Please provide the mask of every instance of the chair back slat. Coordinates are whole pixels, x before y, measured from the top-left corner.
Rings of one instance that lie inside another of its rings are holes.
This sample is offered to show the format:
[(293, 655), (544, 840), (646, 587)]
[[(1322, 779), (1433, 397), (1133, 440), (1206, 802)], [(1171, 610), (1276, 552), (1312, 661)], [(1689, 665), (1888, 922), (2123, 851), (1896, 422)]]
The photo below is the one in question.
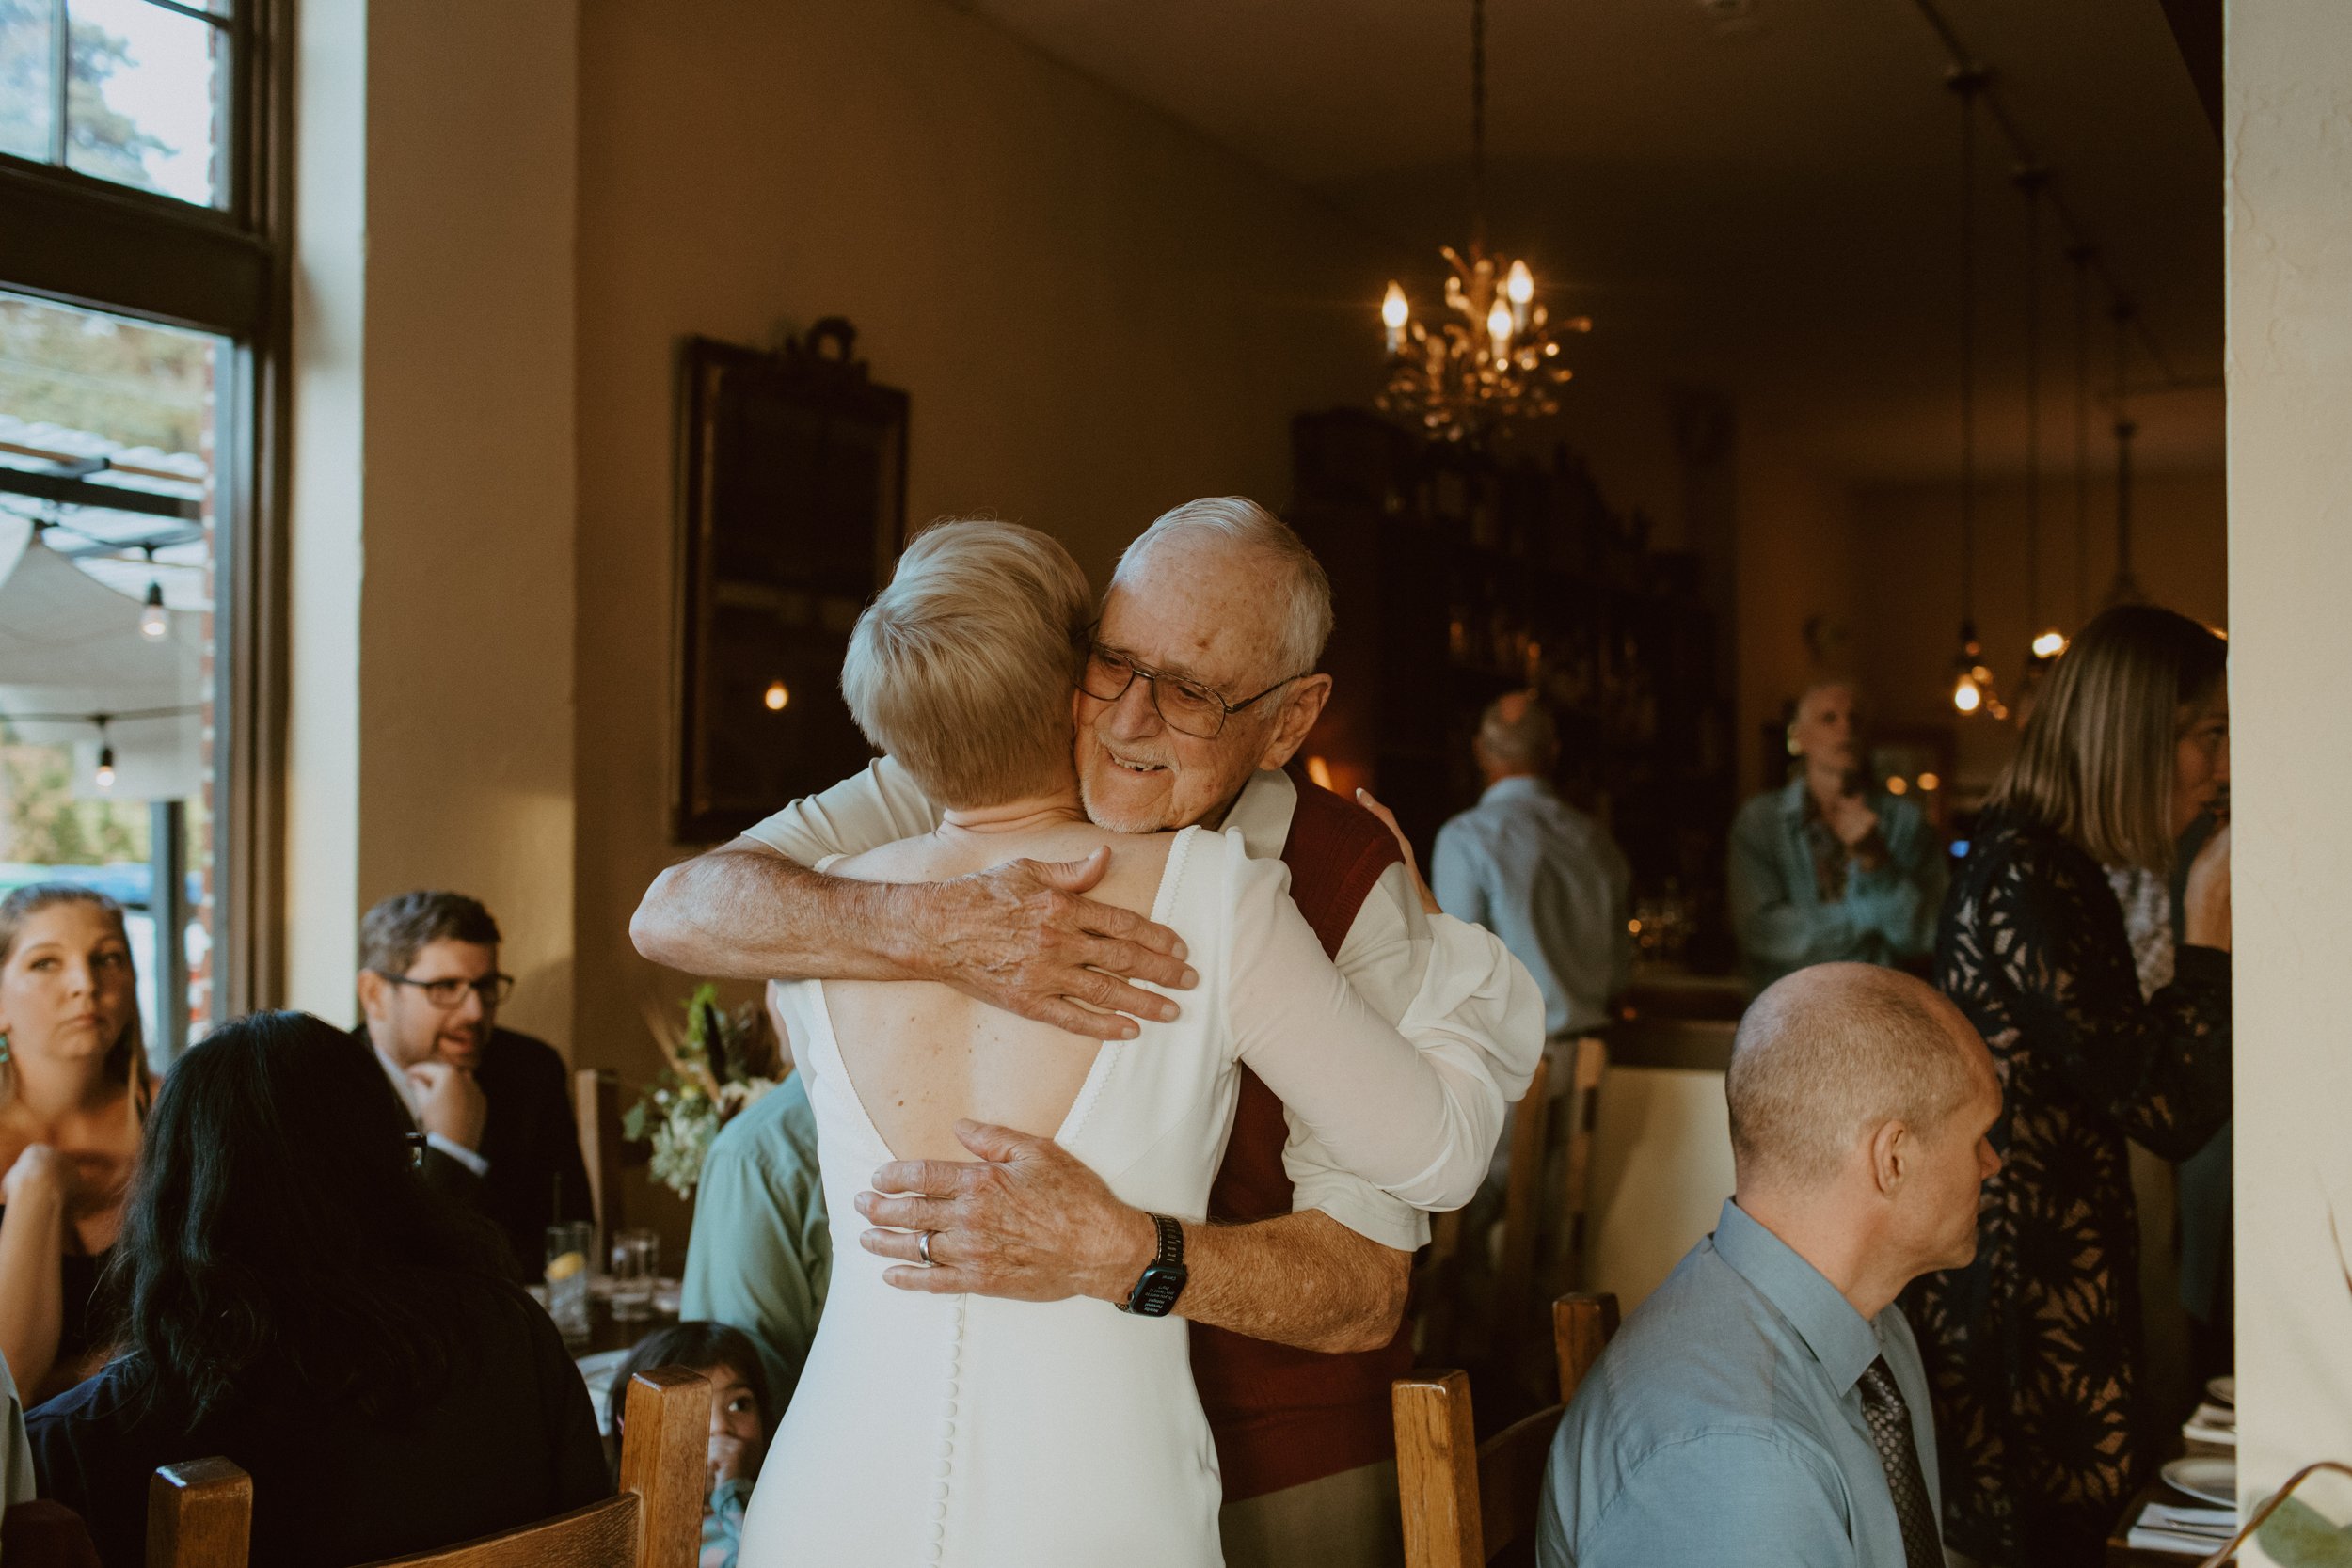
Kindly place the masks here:
[(1491, 1560), (1521, 1541), (1532, 1541), (1537, 1520), (1543, 1479), (1553, 1437), (1565, 1412), (1556, 1405), (1525, 1418), (1488, 1439), (1478, 1448), (1477, 1465), (1481, 1535), (1485, 1560)]
[(643, 1497), (643, 1547), (638, 1558), (639, 1568), (695, 1568), (701, 1544), (700, 1526), (708, 1485), (708, 1436), (713, 1390), (707, 1379), (681, 1367), (663, 1367), (636, 1374), (629, 1385), (625, 1407), (619, 1483), (621, 1490)]
[(147, 1568), (246, 1568), (248, 1551), (252, 1497), (252, 1478), (240, 1467), (225, 1458), (204, 1458), (162, 1466), (151, 1477), (146, 1557)]
[(1578, 1293), (1563, 1295), (1553, 1303), (1554, 1338), (1562, 1406), (1572, 1402), (1578, 1391), (1619, 1325), (1619, 1308), (1613, 1292)]
[(379, 1561), (369, 1568), (635, 1568), (644, 1499), (626, 1492), (558, 1517), (453, 1546)]
[(1396, 1380), (1392, 1386), (1392, 1409), (1397, 1437), (1398, 1467), (1406, 1561), (1410, 1568), (1479, 1568), (1486, 1562), (1479, 1520), (1478, 1465), (1469, 1383), (1466, 1372), (1450, 1370)]
[(1497, 1276), (1495, 1365), (1515, 1370), (1524, 1324), (1535, 1312), (1534, 1275), (1537, 1253), (1541, 1190), (1550, 1111), (1550, 1068), (1548, 1055), (1538, 1055), (1528, 1088), (1515, 1110), (1507, 1167), (1501, 1249)]

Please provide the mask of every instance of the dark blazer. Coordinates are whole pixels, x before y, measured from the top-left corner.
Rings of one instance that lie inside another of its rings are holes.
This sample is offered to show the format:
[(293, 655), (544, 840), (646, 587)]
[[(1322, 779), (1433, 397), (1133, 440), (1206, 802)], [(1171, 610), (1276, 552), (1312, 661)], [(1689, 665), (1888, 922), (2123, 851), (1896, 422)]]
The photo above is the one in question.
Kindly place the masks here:
[[(435, 1148), (426, 1150), (423, 1168), (428, 1181), (457, 1201), (488, 1219), (509, 1241), (518, 1277), (535, 1281), (543, 1273), (547, 1227), (558, 1220), (592, 1220), (593, 1202), (572, 1108), (568, 1072), (560, 1055), (545, 1042), (511, 1030), (494, 1029), (474, 1076), (489, 1106), (479, 1153), (488, 1165), (483, 1177)], [(363, 1024), (353, 1032), (363, 1046), (372, 1049)]]
[(559, 1514), (612, 1493), (588, 1391), (546, 1312), (514, 1287), (480, 1277), (462, 1287), (458, 1357), (439, 1396), (385, 1423), (330, 1407), (270, 1413), (230, 1410), (193, 1430), (128, 1414), (121, 1361), (31, 1412), (25, 1422), (40, 1495), (72, 1507), (87, 1523), (105, 1568), (141, 1568), (150, 1478), (159, 1465), (225, 1455), (255, 1480), (251, 1568), (334, 1568), (438, 1547)]

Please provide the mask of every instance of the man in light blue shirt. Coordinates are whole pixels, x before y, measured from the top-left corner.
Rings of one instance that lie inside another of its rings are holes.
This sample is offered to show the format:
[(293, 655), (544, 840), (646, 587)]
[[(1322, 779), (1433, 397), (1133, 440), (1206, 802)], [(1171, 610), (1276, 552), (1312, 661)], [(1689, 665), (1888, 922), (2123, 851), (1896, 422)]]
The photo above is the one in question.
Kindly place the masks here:
[(1431, 891), (1446, 913), (1491, 929), (1536, 980), (1546, 1005), (1548, 1033), (1553, 1037), (1589, 1032), (1606, 1022), (1608, 999), (1625, 986), (1632, 952), (1629, 920), (1630, 868), (1616, 843), (1597, 822), (1561, 800), (1546, 781), (1559, 752), (1554, 721), (1532, 693), (1521, 691), (1500, 697), (1486, 710), (1472, 748), (1487, 786), (1477, 805), (1449, 820), (1438, 832), (1431, 861)]
[(1789, 738), (1804, 766), (1799, 778), (1750, 800), (1734, 818), (1728, 852), (1728, 897), (1734, 928), (1752, 986), (1758, 989), (1804, 965), (1844, 960), (1896, 966), (1925, 958), (1931, 950), (1948, 870), (1942, 843), (1916, 801), (1878, 787), (1867, 776), (1858, 697), (1851, 684), (1826, 680), (1808, 689), (1800, 698)]
[(1960, 1012), (1920, 981), (1881, 968), (1839, 963), (1806, 969), (1770, 987), (1742, 1018), (1726, 1083), (1738, 1187), (1717, 1227), (1629, 1318), (1572, 1402), (1552, 1446), (1538, 1524), (1538, 1560), (1546, 1568), (1639, 1568), (1679, 1563), (1741, 1568), (1943, 1568), (1934, 1425), (1921, 1359), (1896, 1296), (1914, 1276), (1966, 1263), (1976, 1251), (1979, 1186), (1999, 1164), (1986, 1138), (2001, 1100), (1989, 1053)]

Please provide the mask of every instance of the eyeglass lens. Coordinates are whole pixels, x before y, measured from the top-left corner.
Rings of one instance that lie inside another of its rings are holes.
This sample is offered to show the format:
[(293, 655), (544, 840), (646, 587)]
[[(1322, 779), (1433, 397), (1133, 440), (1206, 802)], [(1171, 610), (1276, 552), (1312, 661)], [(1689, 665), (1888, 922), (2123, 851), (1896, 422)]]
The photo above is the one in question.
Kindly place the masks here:
[(1197, 738), (1216, 738), (1227, 718), (1227, 706), (1219, 696), (1202, 687), (1168, 674), (1147, 673), (1130, 661), (1098, 649), (1089, 654), (1082, 685), (1089, 696), (1101, 701), (1118, 701), (1138, 675), (1149, 683), (1155, 710), (1170, 727)]

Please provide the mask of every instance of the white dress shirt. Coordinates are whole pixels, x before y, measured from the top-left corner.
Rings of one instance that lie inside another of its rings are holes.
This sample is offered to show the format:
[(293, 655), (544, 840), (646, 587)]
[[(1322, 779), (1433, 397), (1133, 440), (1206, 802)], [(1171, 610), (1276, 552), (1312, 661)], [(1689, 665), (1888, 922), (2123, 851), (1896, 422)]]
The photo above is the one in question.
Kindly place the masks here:
[[(886, 757), (819, 795), (803, 799), (749, 829), (745, 835), (812, 867), (828, 856), (859, 853), (935, 830), (942, 816), (899, 766)], [(1364, 901), (1333, 959), (1336, 968), (1382, 1018), (1398, 1026), (1426, 980), (1432, 943), (1429, 923), (1408, 874), (1400, 863), (1384, 871)], [(1428, 1217), (1341, 1166), (1288, 1108), (1284, 1167), (1294, 1185), (1294, 1211), (1319, 1210), (1362, 1236), (1397, 1250), (1413, 1251), (1429, 1239)], [(1474, 993), (1445, 1022), (1452, 1034), (1479, 1040), (1478, 1067), (1496, 1088), (1498, 1137), (1501, 1108), (1523, 1096), (1543, 1045), (1539, 994), (1522, 969), (1523, 998)], [(1217, 826), (1238, 831), (1251, 858), (1279, 858), (1296, 808), (1296, 784), (1280, 770), (1259, 770)], [(1416, 1047), (1431, 1042), (1406, 1033)]]

